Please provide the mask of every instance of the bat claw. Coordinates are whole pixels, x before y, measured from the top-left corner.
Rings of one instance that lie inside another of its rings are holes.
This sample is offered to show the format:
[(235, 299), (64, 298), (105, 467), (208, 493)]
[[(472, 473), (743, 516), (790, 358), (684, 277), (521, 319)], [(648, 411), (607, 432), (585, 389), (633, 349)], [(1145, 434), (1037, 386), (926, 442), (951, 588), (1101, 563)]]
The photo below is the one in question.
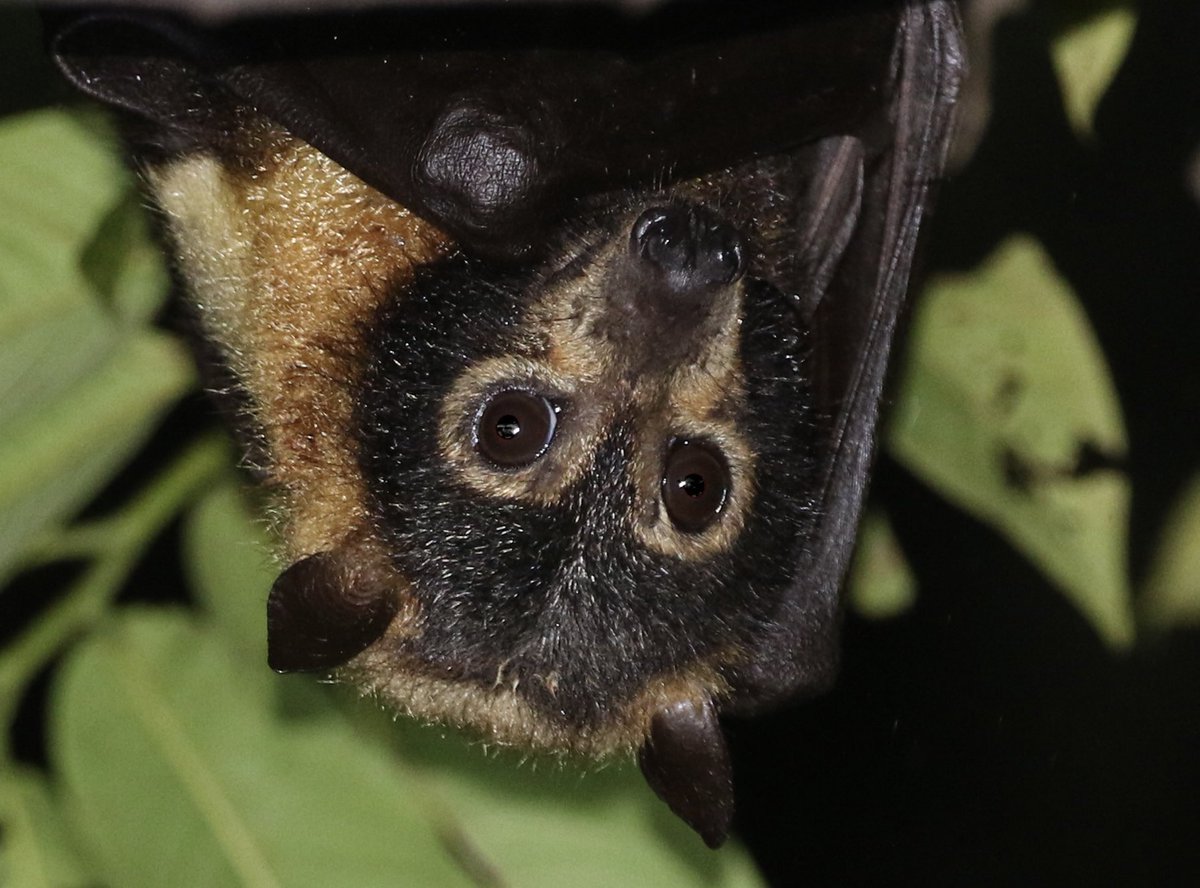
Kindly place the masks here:
[(648, 784), (672, 811), (696, 831), (710, 848), (718, 848), (727, 838), (734, 811), (732, 767), (726, 741), (711, 700), (700, 703), (686, 699), (661, 709), (652, 717), (650, 735), (639, 752), (639, 764)]

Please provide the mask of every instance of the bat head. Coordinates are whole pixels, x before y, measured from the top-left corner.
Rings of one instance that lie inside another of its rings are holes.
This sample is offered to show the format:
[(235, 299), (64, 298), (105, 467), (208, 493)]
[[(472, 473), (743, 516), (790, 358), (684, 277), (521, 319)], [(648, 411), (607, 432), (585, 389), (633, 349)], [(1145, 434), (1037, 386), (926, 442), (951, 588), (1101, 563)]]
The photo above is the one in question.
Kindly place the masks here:
[(681, 692), (700, 701), (721, 693), (723, 667), (736, 660), (793, 577), (793, 551), (805, 522), (806, 380), (800, 319), (779, 291), (745, 274), (751, 242), (710, 207), (693, 202), (642, 202), (594, 217), (546, 266), (528, 273), (499, 271), (459, 254), (423, 269), (390, 296), (370, 326), (367, 366), (356, 399), (356, 448), (373, 528), (398, 579), (395, 593), (406, 599), (395, 626), (359, 661), (369, 683), (416, 709), (412, 677), (464, 687), (488, 701), (484, 723), (493, 734), (495, 701), (508, 699), (520, 714), (508, 722), (512, 742), (581, 749), (594, 754), (642, 745), (650, 713)]

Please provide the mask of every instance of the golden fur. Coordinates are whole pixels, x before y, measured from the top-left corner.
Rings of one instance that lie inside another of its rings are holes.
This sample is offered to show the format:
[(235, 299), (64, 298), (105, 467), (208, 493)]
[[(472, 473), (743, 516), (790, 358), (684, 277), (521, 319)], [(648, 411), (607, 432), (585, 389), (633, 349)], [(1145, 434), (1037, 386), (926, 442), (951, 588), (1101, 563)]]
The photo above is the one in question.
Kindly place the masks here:
[(305, 144), (290, 138), (264, 139), (259, 163), (249, 169), (228, 169), (212, 156), (194, 156), (147, 173), (208, 334), (225, 348), (227, 360), (251, 398), (255, 420), (270, 453), (269, 479), (282, 493), (289, 518), (284, 534), (291, 558), (339, 547), (351, 536), (362, 536), (367, 528), (362, 487), (349, 435), (354, 383), (361, 371), (360, 324), (377, 310), (393, 279), (411, 277), (412, 267), (430, 262), (449, 248), (448, 238)]

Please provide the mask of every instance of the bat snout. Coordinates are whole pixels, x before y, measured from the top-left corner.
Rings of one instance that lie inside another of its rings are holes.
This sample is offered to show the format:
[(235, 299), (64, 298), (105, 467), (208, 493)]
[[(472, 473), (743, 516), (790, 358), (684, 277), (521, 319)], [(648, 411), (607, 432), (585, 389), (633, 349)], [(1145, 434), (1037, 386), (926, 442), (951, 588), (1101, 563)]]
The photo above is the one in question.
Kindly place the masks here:
[(617, 240), (605, 257), (607, 273), (594, 293), (602, 296), (600, 320), (591, 328), (603, 340), (620, 344), (619, 367), (636, 375), (659, 371), (669, 374), (685, 364), (696, 364), (735, 328), (743, 298), (739, 281), (746, 272), (746, 243), (737, 228), (716, 212), (704, 205), (676, 201), (645, 207), (627, 229), (624, 244)]
[(653, 285), (645, 288), (644, 298), (661, 301), (663, 308), (671, 309), (707, 301), (721, 288), (736, 282), (745, 271), (744, 249), (742, 238), (734, 227), (706, 208), (693, 205), (674, 204), (652, 207), (642, 213), (632, 227), (630, 238), (630, 251), (641, 271), (652, 279)]

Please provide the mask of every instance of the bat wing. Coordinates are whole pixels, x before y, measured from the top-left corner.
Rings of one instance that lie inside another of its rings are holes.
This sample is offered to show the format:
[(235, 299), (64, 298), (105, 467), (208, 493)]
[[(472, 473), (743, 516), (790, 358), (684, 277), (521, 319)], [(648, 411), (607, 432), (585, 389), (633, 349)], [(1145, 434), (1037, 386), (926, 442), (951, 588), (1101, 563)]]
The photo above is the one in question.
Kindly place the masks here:
[(546, 8), (523, 16), (486, 11), (403, 11), (241, 20), (231, 25), (209, 26), (164, 13), (124, 10), (48, 13), (52, 52), (67, 76), (84, 92), (152, 120), (177, 138), (178, 149), (193, 149), (214, 128), (204, 117), (204, 91), (222, 90), (276, 121), (384, 193), (450, 232), (470, 251), (496, 259), (529, 259), (577, 198), (611, 190), (657, 186), (853, 129), (878, 110), (878, 84), (885, 81), (895, 26), (895, 4), (860, 4), (837, 15), (813, 14), (813, 4), (792, 3), (780, 22), (780, 4), (771, 4), (771, 27), (759, 24), (738, 5), (680, 3), (635, 20), (604, 9), (570, 10), (569, 30)]
[(902, 312), (919, 229), (935, 181), (940, 176), (951, 135), (953, 108), (965, 67), (956, 8), (947, 0), (906, 3), (900, 17), (879, 115), (848, 135), (824, 140), (822, 170), (809, 197), (810, 217), (797, 251), (799, 308), (812, 318), (818, 408), (822, 429), (813, 499), (816, 524), (797, 553), (793, 587), (768, 629), (761, 633), (735, 681), (735, 695), (724, 711), (747, 715), (827, 685), (837, 666), (838, 593), (853, 547), (876, 440), (875, 432), (892, 341)]

